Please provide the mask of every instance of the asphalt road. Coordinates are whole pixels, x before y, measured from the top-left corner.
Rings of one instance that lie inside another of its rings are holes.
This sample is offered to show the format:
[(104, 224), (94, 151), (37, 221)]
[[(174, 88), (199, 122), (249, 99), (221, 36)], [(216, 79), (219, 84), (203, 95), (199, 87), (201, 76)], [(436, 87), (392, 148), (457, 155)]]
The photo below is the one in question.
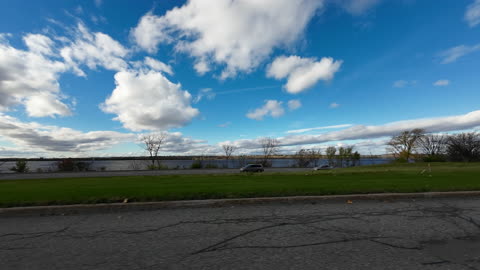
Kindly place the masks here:
[(1, 270), (42, 269), (276, 269), (437, 269), (480, 269), (480, 198), (450, 199), (427, 199), (390, 202), (381, 201), (325, 202), (314, 204), (307, 203), (248, 205), (231, 207), (184, 209), (62, 216), (0, 217), (0, 266)]
[[(22, 173), (18, 174), (14, 173), (0, 173), (0, 180), (10, 180), (33, 179), (69, 178), (86, 177), (108, 177), (121, 176), (166, 175), (183, 175), (206, 174), (227, 174), (240, 173), (238, 169), (183, 169), (179, 170), (153, 170), (131, 171), (115, 171), (93, 172), (65, 172), (43, 173)], [(293, 172), (310, 171), (312, 168), (266, 168), (264, 172)]]

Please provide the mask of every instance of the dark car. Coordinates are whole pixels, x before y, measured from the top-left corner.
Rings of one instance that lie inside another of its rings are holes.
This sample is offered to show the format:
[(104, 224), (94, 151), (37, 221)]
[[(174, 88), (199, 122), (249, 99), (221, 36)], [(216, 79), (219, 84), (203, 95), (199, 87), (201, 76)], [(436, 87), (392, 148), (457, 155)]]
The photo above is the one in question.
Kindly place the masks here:
[(264, 170), (263, 166), (260, 164), (249, 164), (245, 166), (241, 168), (240, 167), (240, 172), (263, 172)]

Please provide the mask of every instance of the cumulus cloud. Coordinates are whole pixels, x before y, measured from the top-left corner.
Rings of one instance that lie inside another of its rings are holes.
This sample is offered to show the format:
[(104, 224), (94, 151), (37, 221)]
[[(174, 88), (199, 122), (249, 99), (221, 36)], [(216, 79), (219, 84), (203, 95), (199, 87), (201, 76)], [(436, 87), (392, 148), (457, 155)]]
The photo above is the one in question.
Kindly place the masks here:
[(0, 111), (6, 111), (17, 105), (24, 105), (29, 116), (36, 117), (56, 116), (57, 115), (63, 116), (71, 114), (70, 110), (67, 105), (62, 102), (63, 98), (58, 81), (60, 74), (68, 70), (68, 67), (62, 62), (50, 59), (47, 55), (51, 54), (53, 50), (53, 41), (48, 37), (41, 35), (26, 35), (23, 39), (29, 50), (19, 50), (0, 40)]
[(13, 117), (2, 114), (0, 114), (0, 137), (12, 142), (20, 148), (28, 152), (40, 151), (45, 152), (82, 152), (95, 151), (109, 148), (117, 143), (128, 141), (134, 141), (135, 135), (109, 131), (101, 131), (83, 132), (73, 129), (55, 126), (49, 126), (43, 125), (33, 122), (23, 122)]
[(136, 71), (132, 70), (117, 72), (114, 77), (116, 86), (112, 93), (101, 106), (102, 110), (108, 113), (112, 113), (118, 115), (113, 119), (120, 121), (125, 128), (135, 131), (148, 130), (164, 130), (172, 128), (180, 127), (188, 123), (199, 114), (198, 110), (190, 106), (191, 96), (188, 92), (181, 89), (181, 85), (172, 83), (160, 72), (153, 70), (148, 71), (144, 70)]
[(300, 108), (302, 105), (300, 101), (300, 100), (295, 99), (293, 100), (289, 100), (287, 104), (289, 109), (290, 110), (292, 111)]
[(277, 118), (281, 116), (285, 113), (285, 111), (282, 105), (283, 102), (275, 100), (266, 100), (264, 105), (261, 107), (249, 112), (246, 116), (251, 119), (258, 120), (262, 120), (266, 116), (270, 116), (276, 118)]
[(52, 55), (53, 53), (54, 42), (48, 37), (40, 34), (27, 34), (27, 35), (23, 37), (23, 39), (30, 52), (46, 55)]
[(200, 102), (203, 98), (205, 98), (209, 100), (211, 100), (215, 98), (216, 94), (211, 88), (202, 88), (204, 89), (200, 89), (200, 90), (194, 99), (193, 102), (196, 103)]
[(442, 79), (444, 80), (439, 80), (433, 83), (434, 86), (446, 86), (450, 84), (450, 81), (448, 80)]
[(182, 133), (178, 132), (171, 132), (167, 134), (165, 142), (162, 146), (161, 151), (166, 152), (170, 154), (197, 155), (204, 154), (217, 154), (221, 153), (220, 147), (216, 145), (210, 145), (206, 140), (202, 140), (194, 139), (189, 137), (185, 137)]
[(438, 55), (442, 58), (441, 63), (444, 64), (452, 63), (456, 61), (460, 58), (480, 50), (480, 44), (478, 44), (471, 46), (465, 45), (461, 45), (445, 50)]
[(480, 0), (473, 0), (475, 1), (468, 6), (464, 16), (465, 21), (466, 20), (470, 27), (474, 27), (480, 24)]
[[(318, 144), (327, 142), (349, 140), (355, 140), (372, 139), (395, 135), (403, 131), (419, 128), (427, 131), (425, 132), (445, 132), (462, 130), (474, 128), (480, 126), (480, 109), (463, 115), (450, 116), (444, 117), (418, 119), (393, 122), (382, 125), (371, 126), (357, 125), (341, 130), (318, 134), (306, 135), (291, 135), (278, 138), (280, 145), (284, 146), (313, 144)], [(244, 139), (235, 141), (230, 143), (240, 148), (251, 149), (256, 149), (260, 147), (259, 139)]]
[(69, 45), (60, 50), (60, 54), (64, 59), (65, 63), (73, 69), (78, 76), (86, 76), (80, 65), (85, 65), (89, 68), (94, 70), (100, 67), (110, 70), (119, 71), (127, 69), (128, 65), (124, 59), (128, 54), (130, 52), (126, 48), (117, 41), (113, 39), (108, 35), (100, 32), (92, 33), (83, 23), (79, 23), (75, 31), (74, 38)]
[(307, 24), (314, 15), (316, 11), (322, 7), (324, 1), (312, 0), (300, 0), (296, 1), (282, 0), (253, 1), (249, 0), (222, 0), (214, 2), (201, 0), (190, 0), (185, 5), (170, 10), (163, 16), (157, 16), (149, 12), (141, 18), (137, 26), (130, 33), (138, 46), (152, 53), (156, 51), (160, 43), (168, 43), (175, 42), (176, 51), (185, 52), (196, 59), (195, 68), (201, 75), (209, 70), (208, 62), (226, 66), (220, 77), (224, 79), (235, 76), (239, 72), (250, 72), (269, 56), (275, 48), (286, 47), (297, 41), (302, 35)]
[(267, 69), (267, 77), (278, 79), (288, 78), (285, 88), (288, 92), (294, 94), (302, 92), (311, 87), (320, 80), (328, 81), (332, 79), (337, 71), (339, 70), (342, 64), (342, 60), (333, 60), (333, 58), (323, 58), (319, 61), (315, 58), (304, 58), (297, 56), (278, 56)]
[(285, 133), (303, 133), (318, 130), (332, 129), (336, 129), (349, 127), (353, 126), (350, 124), (342, 124), (338, 125), (326, 126), (310, 128), (291, 130), (289, 130)]

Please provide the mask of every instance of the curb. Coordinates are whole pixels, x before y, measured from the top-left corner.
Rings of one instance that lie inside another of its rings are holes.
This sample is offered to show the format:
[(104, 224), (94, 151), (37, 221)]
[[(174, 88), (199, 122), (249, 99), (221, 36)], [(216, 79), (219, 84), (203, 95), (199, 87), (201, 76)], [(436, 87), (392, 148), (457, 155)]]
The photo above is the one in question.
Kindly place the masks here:
[(341, 195), (309, 196), (271, 197), (228, 199), (188, 200), (184, 201), (137, 202), (129, 203), (80, 204), (70, 205), (43, 206), (23, 207), (0, 208), (0, 217), (25, 216), (71, 215), (82, 214), (111, 213), (114, 212), (139, 211), (146, 211), (166, 209), (195, 208), (218, 207), (241, 205), (270, 204), (273, 203), (298, 203), (341, 202), (359, 200), (378, 200), (382, 201), (389, 200), (422, 199), (459, 197), (463, 198), (468, 197), (480, 197), (480, 191), (461, 191), (457, 192), (436, 192), (414, 193), (385, 193), (363, 194)]

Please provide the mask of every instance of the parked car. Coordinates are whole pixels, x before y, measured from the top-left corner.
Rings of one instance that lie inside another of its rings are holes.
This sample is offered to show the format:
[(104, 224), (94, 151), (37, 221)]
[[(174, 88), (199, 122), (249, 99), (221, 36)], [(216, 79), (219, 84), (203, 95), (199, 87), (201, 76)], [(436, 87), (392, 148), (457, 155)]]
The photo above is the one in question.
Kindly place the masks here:
[(320, 166), (315, 167), (312, 169), (316, 171), (319, 170), (327, 170), (332, 169), (334, 168), (328, 165), (322, 165)]
[(241, 168), (240, 167), (240, 172), (263, 172), (264, 170), (263, 166), (260, 164), (249, 164), (245, 166)]

